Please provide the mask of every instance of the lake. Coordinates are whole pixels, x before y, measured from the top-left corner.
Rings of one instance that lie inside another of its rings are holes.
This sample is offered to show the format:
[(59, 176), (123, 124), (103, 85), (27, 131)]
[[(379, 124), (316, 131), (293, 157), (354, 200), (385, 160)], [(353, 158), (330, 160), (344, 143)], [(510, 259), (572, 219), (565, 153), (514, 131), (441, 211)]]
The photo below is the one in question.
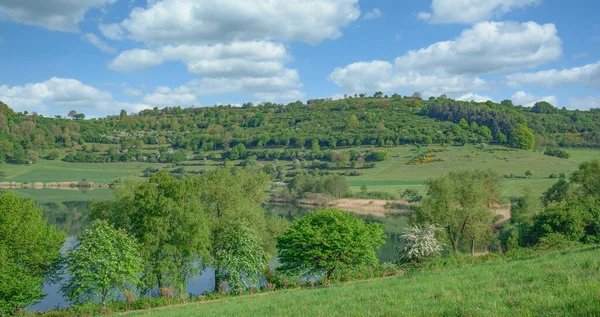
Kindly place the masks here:
[[(74, 191), (57, 192), (57, 190), (50, 190), (46, 193), (40, 192), (45, 190), (26, 189), (13, 190), (23, 197), (36, 199), (36, 203), (44, 209), (44, 216), (48, 223), (66, 231), (69, 236), (66, 241), (64, 251), (76, 244), (76, 237), (87, 224), (87, 215), (91, 200), (110, 197), (110, 190), (104, 189), (97, 189), (88, 192)], [(378, 222), (384, 224), (387, 237), (386, 243), (378, 250), (378, 257), (381, 262), (390, 262), (394, 260), (395, 252), (394, 252), (398, 236), (407, 225), (407, 218), (402, 216), (389, 217), (359, 216), (367, 222)], [(64, 308), (70, 304), (59, 294), (59, 284), (46, 284), (43, 291), (48, 294), (42, 301), (29, 307), (28, 310), (38, 310), (43, 311), (56, 308)], [(315, 209), (290, 205), (264, 205), (267, 212), (279, 215), (291, 221), (307, 214)], [(213, 290), (214, 282), (214, 273), (213, 269), (207, 269), (187, 286), (187, 292), (194, 294), (200, 294)], [(44, 194), (48, 194), (49, 200), (44, 200)], [(70, 196), (74, 200), (68, 200)]]

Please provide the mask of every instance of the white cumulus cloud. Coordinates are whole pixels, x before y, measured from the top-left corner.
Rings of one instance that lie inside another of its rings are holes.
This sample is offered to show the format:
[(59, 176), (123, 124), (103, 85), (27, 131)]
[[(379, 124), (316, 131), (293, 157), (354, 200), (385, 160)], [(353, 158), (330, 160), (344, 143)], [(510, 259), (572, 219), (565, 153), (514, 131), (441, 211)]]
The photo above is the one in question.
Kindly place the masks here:
[(433, 0), (431, 6), (432, 12), (421, 12), (417, 15), (420, 19), (431, 23), (455, 23), (470, 24), (502, 17), (505, 14), (514, 10), (536, 5), (541, 3), (543, 0)]
[(37, 25), (52, 30), (70, 32), (74, 32), (78, 31), (78, 25), (84, 18), (85, 13), (91, 8), (96, 7), (100, 7), (114, 3), (118, 0), (42, 0), (38, 1), (30, 0), (2, 0), (0, 3), (0, 12), (5, 14), (16, 22), (32, 25)]
[(563, 87), (576, 84), (581, 84), (593, 88), (600, 88), (600, 62), (595, 63), (563, 70), (554, 69), (528, 73), (517, 73), (506, 76), (507, 84), (512, 87), (519, 87), (524, 85), (546, 87)]
[(383, 17), (383, 11), (377, 8), (374, 8), (373, 10), (366, 13), (363, 17), (363, 18), (368, 20), (373, 19), (377, 19)]
[(147, 43), (180, 44), (219, 43), (234, 41), (273, 40), (290, 41), (302, 41), (315, 45), (326, 39), (335, 39), (342, 35), (341, 29), (358, 19), (360, 12), (357, 0), (206, 0), (202, 1), (190, 0), (163, 0), (149, 2), (147, 8), (134, 8), (128, 18), (119, 23), (102, 26), (101, 30), (107, 38), (116, 39), (125, 36), (131, 39)]
[(540, 25), (534, 22), (519, 23), (515, 22), (481, 22), (464, 31), (455, 40), (438, 42), (422, 49), (410, 51), (406, 54), (396, 59), (396, 66), (401, 70), (418, 70), (423, 71), (440, 70), (452, 74), (492, 73), (542, 65), (562, 57), (562, 40), (558, 37), (556, 27), (552, 24)]
[(557, 97), (553, 95), (541, 97), (538, 97), (530, 93), (522, 91), (518, 91), (513, 95), (511, 99), (514, 105), (521, 105), (526, 107), (530, 107), (534, 106), (537, 102), (541, 101), (545, 101), (551, 104), (556, 107), (558, 106), (558, 102)]
[(0, 99), (11, 107), (19, 111), (25, 110), (32, 111), (45, 112), (52, 107), (54, 112), (60, 108), (61, 111), (76, 110), (82, 112), (96, 111), (99, 110), (115, 113), (121, 109), (125, 109), (131, 111), (139, 111), (149, 107), (144, 104), (137, 104), (115, 101), (110, 93), (82, 83), (76, 79), (54, 77), (46, 81), (38, 83), (31, 83), (21, 86), (10, 86), (4, 85), (0, 86)]

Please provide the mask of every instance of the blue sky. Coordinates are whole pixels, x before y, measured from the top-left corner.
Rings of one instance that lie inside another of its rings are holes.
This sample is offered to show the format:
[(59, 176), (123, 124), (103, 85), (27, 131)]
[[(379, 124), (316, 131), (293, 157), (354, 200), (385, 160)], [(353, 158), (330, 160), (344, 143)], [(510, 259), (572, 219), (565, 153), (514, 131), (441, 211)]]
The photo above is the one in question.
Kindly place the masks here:
[(0, 100), (17, 110), (35, 111), (47, 115), (64, 114), (73, 109), (91, 116), (114, 114), (123, 109), (134, 111), (157, 106), (205, 106), (267, 101), (284, 102), (328, 97), (339, 98), (345, 94), (382, 92), (409, 95), (418, 90), (425, 96), (445, 94), (457, 99), (481, 101), (511, 99), (515, 104), (530, 105), (539, 100), (546, 100), (559, 107), (586, 109), (600, 107), (600, 24), (595, 15), (600, 9), (600, 3), (592, 0), (563, 1), (557, 0), (186, 0), (47, 0), (43, 1), (0, 0)]

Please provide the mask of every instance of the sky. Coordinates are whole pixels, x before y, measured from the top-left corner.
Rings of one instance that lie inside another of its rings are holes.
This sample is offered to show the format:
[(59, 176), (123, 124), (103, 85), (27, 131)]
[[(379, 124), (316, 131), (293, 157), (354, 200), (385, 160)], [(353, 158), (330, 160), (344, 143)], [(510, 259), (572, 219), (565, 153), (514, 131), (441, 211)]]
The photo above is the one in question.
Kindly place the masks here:
[(64, 115), (72, 109), (94, 118), (119, 113), (121, 108), (134, 113), (146, 108), (173, 106), (194, 107), (267, 101), (281, 103), (318, 98), (341, 98), (344, 94), (384, 92), (405, 95), (420, 91), (424, 97), (446, 95), (455, 99), (481, 101), (510, 99), (516, 105), (532, 106), (536, 101), (545, 100), (558, 107), (583, 110), (600, 107), (600, 23), (597, 17), (600, 1), (593, 0), (202, 0), (0, 0), (0, 100), (16, 110), (34, 112), (49, 116)]

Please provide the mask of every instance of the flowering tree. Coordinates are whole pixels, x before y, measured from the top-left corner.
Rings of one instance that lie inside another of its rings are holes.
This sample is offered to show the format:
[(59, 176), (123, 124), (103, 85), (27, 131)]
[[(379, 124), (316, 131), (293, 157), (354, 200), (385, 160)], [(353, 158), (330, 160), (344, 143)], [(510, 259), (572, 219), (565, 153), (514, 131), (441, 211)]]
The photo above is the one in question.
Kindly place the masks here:
[(135, 285), (138, 279), (139, 272), (141, 272), (141, 263), (138, 246), (134, 239), (127, 235), (124, 231), (115, 229), (108, 222), (99, 220), (92, 223), (90, 227), (82, 232), (79, 238), (80, 243), (72, 250), (66, 254), (66, 273), (71, 277), (62, 285), (61, 290), (65, 297), (77, 303), (100, 297), (102, 308), (105, 308), (106, 300), (128, 286)]
[(428, 225), (423, 227), (415, 226), (407, 229), (405, 233), (400, 236), (400, 246), (398, 246), (396, 250), (398, 261), (401, 263), (407, 263), (422, 262), (435, 256), (440, 254), (442, 247), (439, 241), (435, 237), (435, 233), (439, 230), (436, 226)]

